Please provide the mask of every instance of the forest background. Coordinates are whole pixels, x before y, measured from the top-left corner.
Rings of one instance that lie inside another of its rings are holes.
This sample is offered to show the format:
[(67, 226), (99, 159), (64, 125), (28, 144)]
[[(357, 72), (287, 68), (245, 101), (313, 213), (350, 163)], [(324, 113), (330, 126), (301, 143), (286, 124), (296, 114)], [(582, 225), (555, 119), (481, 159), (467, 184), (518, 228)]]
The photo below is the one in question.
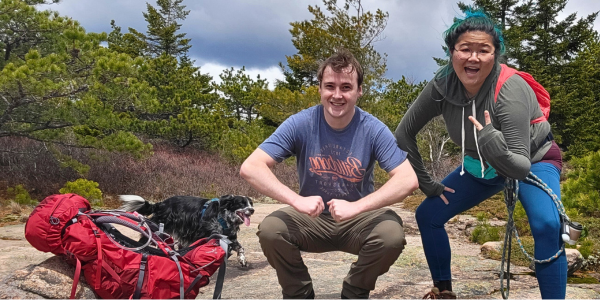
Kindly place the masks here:
[[(323, 0), (322, 4), (307, 6), (312, 18), (308, 20), (290, 20), (291, 41), (297, 51), (285, 56), (280, 64), (284, 77), (270, 89), (266, 78), (248, 76), (245, 68), (224, 70), (218, 83), (210, 75), (202, 73), (188, 55), (191, 44), (180, 24), (189, 13), (182, 0), (159, 0), (149, 4), (143, 14), (148, 27), (123, 29), (113, 20), (110, 32), (87, 32), (77, 21), (53, 11), (39, 9), (39, 5), (59, 2), (55, 0), (0, 0), (0, 183), (1, 223), (20, 222), (44, 196), (60, 192), (78, 192), (93, 201), (96, 207), (117, 207), (117, 194), (137, 194), (155, 201), (179, 194), (213, 197), (226, 194), (243, 194), (268, 202), (238, 176), (240, 163), (290, 115), (319, 103), (317, 65), (341, 46), (353, 52), (365, 70), (364, 94), (357, 105), (382, 120), (393, 132), (410, 104), (427, 84), (405, 78), (395, 81), (385, 77), (387, 54), (378, 52), (375, 46), (384, 36), (389, 14), (383, 10), (366, 11), (359, 0)], [(549, 92), (552, 98), (550, 121), (554, 136), (565, 157), (562, 186), (563, 202), (571, 219), (585, 223), (586, 231), (579, 246), (589, 269), (598, 269), (600, 254), (600, 113), (600, 36), (593, 26), (599, 12), (580, 17), (574, 14), (558, 20), (568, 0), (475, 0), (474, 5), (487, 11), (504, 31), (507, 51), (501, 61), (532, 74)], [(439, 180), (456, 167), (461, 152), (448, 136), (442, 119), (435, 119), (420, 132), (418, 142), (428, 170)], [(499, 195), (477, 213), (482, 219), (507, 217)], [(295, 166), (292, 158), (274, 169), (284, 183), (297, 188)], [(528, 236), (526, 217), (521, 207), (516, 213), (521, 235)], [(388, 176), (379, 168), (376, 173), (377, 184), (383, 183)], [(417, 192), (412, 201), (413, 207), (425, 197)], [(446, 58), (434, 58), (439, 65), (447, 63)], [(458, 2), (458, 8), (465, 10), (466, 4)], [(478, 241), (497, 238), (488, 236)]]

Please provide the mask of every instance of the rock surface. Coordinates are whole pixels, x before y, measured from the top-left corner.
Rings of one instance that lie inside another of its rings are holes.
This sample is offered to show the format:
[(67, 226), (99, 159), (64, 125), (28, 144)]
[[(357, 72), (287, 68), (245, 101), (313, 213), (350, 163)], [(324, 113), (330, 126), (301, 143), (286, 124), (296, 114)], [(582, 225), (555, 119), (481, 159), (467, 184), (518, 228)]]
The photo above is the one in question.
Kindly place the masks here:
[[(59, 257), (40, 252), (31, 247), (24, 238), (23, 225), (0, 227), (0, 299), (17, 298), (21, 299), (48, 298), (69, 298), (74, 267), (68, 265)], [(245, 248), (249, 267), (245, 269), (238, 264), (235, 254), (230, 258), (222, 294), (223, 299), (266, 299), (281, 298), (281, 293), (275, 272), (268, 264), (261, 250), (255, 233), (258, 225), (265, 216), (284, 205), (257, 203), (250, 227), (243, 227), (238, 235), (240, 241)], [(469, 242), (464, 232), (474, 227), (471, 217), (462, 216), (455, 222), (451, 222), (447, 225), (453, 252), (452, 270), (453, 274), (453, 288), (460, 298), (488, 298), (501, 299), (499, 274), (500, 262), (484, 258), (479, 245)], [(413, 211), (404, 210), (399, 205), (392, 208), (403, 218), (408, 244), (400, 257), (387, 273), (378, 278), (376, 289), (371, 293), (371, 298), (391, 299), (420, 298), (431, 288), (431, 281)], [(317, 298), (339, 298), (343, 279), (357, 256), (340, 252), (320, 253), (304, 253), (303, 258), (311, 274)], [(541, 299), (536, 281), (529, 268), (512, 265), (509, 298)], [(569, 284), (567, 288), (567, 298), (576, 299), (600, 299), (600, 284)], [(82, 275), (77, 297), (86, 299), (93, 298), (93, 293), (85, 283)], [(214, 281), (201, 289), (197, 299), (211, 299), (214, 287)]]

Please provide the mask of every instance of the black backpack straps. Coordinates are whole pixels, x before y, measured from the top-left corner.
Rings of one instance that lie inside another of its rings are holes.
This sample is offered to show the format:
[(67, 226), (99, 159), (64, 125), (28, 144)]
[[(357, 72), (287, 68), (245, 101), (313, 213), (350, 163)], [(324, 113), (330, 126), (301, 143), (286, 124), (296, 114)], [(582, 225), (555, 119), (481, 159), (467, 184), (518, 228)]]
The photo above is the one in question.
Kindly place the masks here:
[(142, 286), (144, 280), (145, 272), (147, 265), (148, 256), (145, 252), (144, 254), (143, 252), (140, 264), (140, 272), (139, 272), (137, 284), (133, 295), (133, 299), (139, 299), (141, 294)]
[(223, 262), (219, 268), (219, 271), (217, 276), (217, 280), (215, 284), (214, 294), (213, 295), (213, 299), (221, 299), (221, 295), (225, 274), (228, 257), (227, 257), (229, 245), (231, 242), (224, 236), (220, 236), (219, 241), (220, 245), (223, 249), (225, 252), (225, 254), (223, 258)]

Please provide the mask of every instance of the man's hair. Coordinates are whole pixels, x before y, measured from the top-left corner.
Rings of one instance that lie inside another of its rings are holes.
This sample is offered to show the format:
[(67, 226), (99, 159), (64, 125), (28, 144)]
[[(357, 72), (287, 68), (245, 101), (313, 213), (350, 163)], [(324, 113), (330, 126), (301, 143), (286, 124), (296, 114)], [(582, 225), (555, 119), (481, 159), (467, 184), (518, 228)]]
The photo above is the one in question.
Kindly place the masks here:
[(462, 34), (466, 32), (479, 31), (485, 32), (492, 37), (494, 48), (495, 46), (495, 59), (497, 60), (500, 55), (504, 54), (505, 48), (503, 35), (501, 30), (489, 16), (482, 10), (477, 10), (471, 7), (468, 7), (465, 12), (465, 16), (463, 19), (459, 18), (455, 18), (455, 21), (450, 28), (444, 32), (444, 39), (447, 49), (447, 55), (451, 58), (451, 52), (454, 48), (456, 43)]
[(363, 80), (363, 70), (360, 64), (356, 59), (351, 52), (344, 48), (338, 48), (336, 53), (331, 56), (320, 64), (318, 69), (317, 76), (320, 85), (322, 81), (325, 69), (329, 66), (334, 72), (339, 73), (343, 72), (345, 68), (351, 67), (349, 73), (356, 72), (357, 78), (358, 87), (362, 86)]

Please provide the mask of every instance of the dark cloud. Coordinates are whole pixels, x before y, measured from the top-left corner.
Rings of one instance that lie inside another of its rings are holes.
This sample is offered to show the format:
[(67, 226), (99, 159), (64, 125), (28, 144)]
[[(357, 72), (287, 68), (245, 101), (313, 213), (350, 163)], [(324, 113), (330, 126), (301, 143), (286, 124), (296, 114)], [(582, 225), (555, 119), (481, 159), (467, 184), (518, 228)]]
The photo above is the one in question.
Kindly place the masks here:
[[(207, 71), (230, 67), (252, 69), (255, 74), (264, 69), (270, 82), (278, 77), (274, 67), (280, 62), (285, 62), (285, 55), (291, 55), (296, 52), (291, 42), (290, 22), (306, 20), (312, 16), (307, 9), (308, 5), (322, 5), (321, 0), (266, 0), (250, 1), (246, 0), (198, 1), (187, 0), (183, 3), (191, 11), (188, 17), (183, 23), (182, 29), (192, 41), (191, 56), (198, 65), (205, 66)], [(455, 1), (441, 0), (403, 1), (393, 0), (363, 0), (364, 9), (374, 11), (379, 8), (390, 13), (389, 22), (384, 32), (385, 38), (374, 45), (380, 53), (387, 53), (388, 78), (398, 80), (403, 76), (416, 81), (429, 80), (438, 67), (432, 58), (445, 56), (442, 49), (442, 33), (460, 12)], [(58, 4), (42, 6), (57, 11), (78, 21), (90, 32), (110, 31), (110, 20), (114, 19), (125, 31), (129, 26), (143, 32), (147, 29), (141, 12), (146, 12), (146, 2), (139, 0), (63, 0)], [(578, 17), (583, 17), (600, 9), (600, 0), (570, 0), (562, 17), (572, 12), (578, 12)], [(600, 28), (600, 21), (596, 21), (596, 28)], [(155, 5), (155, 0), (149, 0), (150, 4)], [(218, 74), (211, 73), (215, 79)]]
[(285, 55), (291, 55), (296, 51), (291, 42), (290, 22), (310, 18), (307, 8), (310, 1), (281, 1), (277, 0), (263, 1), (237, 1), (207, 1), (189, 2), (186, 8), (192, 10), (184, 24), (184, 30), (192, 40), (195, 49), (192, 49), (193, 55), (207, 61), (216, 61), (225, 65), (261, 68), (267, 68), (285, 60)]

